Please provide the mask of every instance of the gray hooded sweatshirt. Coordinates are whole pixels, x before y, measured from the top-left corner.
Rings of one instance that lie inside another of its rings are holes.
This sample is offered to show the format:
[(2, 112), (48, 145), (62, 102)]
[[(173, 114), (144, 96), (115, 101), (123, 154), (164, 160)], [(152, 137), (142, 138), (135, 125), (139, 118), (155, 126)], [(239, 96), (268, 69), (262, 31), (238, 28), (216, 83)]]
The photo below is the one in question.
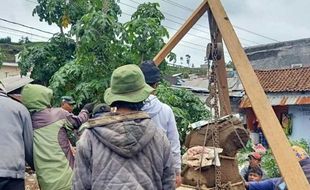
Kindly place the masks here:
[(0, 150), (1, 154), (0, 163), (0, 177), (21, 179), (24, 178), (25, 166), (25, 159), (33, 169), (33, 132), (31, 120), (30, 115), (27, 109), (21, 104), (13, 100), (6, 95), (5, 92), (0, 90)]
[[(163, 131), (155, 127), (150, 118), (130, 119), (122, 119), (122, 114), (121, 117), (107, 116), (90, 121), (90, 127), (85, 130), (78, 143), (74, 174), (73, 185), (74, 190), (158, 190), (170, 190), (175, 189), (174, 171), (171, 159), (171, 152), (169, 142)], [(95, 122), (97, 126), (91, 124)]]

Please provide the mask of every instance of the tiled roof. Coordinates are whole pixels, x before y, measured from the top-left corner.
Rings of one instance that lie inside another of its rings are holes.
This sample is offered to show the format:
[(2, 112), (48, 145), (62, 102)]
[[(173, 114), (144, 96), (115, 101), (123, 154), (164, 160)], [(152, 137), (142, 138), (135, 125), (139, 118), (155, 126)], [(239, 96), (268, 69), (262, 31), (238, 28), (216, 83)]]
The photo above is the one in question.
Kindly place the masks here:
[(263, 70), (265, 71), (256, 70), (255, 72), (265, 92), (297, 92), (310, 91), (310, 67), (305, 67), (303, 68), (286, 69), (276, 70)]

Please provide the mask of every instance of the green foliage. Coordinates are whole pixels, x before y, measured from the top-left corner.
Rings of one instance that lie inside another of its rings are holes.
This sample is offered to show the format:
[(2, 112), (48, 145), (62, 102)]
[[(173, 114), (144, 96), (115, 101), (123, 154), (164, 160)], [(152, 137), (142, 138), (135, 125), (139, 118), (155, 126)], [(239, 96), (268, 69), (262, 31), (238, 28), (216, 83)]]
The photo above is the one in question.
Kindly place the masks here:
[(205, 120), (211, 117), (210, 112), (206, 110), (205, 106), (201, 100), (191, 92), (184, 89), (173, 89), (165, 85), (160, 85), (157, 89), (156, 94), (159, 99), (163, 102), (167, 104), (172, 108), (175, 115), (178, 129), (180, 136), (180, 140), (181, 144), (184, 144), (185, 138), (190, 129), (188, 127), (190, 123), (196, 122), (200, 120)]
[(9, 37), (5, 37), (7, 38), (0, 38), (0, 43), (11, 43), (11, 38)]
[(66, 4), (64, 0), (37, 0), (38, 4), (34, 9), (32, 15), (34, 16), (36, 13), (39, 17), (41, 22), (42, 21), (45, 21), (50, 25), (54, 23), (61, 28), (61, 32), (62, 30), (62, 25), (61, 23), (64, 16), (64, 12), (65, 6)]
[[(272, 153), (271, 149), (268, 149), (266, 153), (263, 157), (262, 160), (262, 164), (261, 162), (262, 167), (266, 172), (268, 177), (272, 178), (275, 177), (280, 177), (280, 172), (275, 159)], [(238, 154), (238, 161), (239, 165), (242, 165), (246, 163), (247, 162), (247, 158), (249, 154), (249, 153), (253, 151), (253, 145), (251, 141), (249, 141), (244, 149), (241, 150)], [(299, 146), (306, 150), (309, 154), (310, 153), (309, 149), (309, 145), (305, 139), (299, 139), (301, 140), (294, 141), (290, 141), (290, 144)], [(285, 156), (285, 155), (286, 154), (282, 155)]]
[(51, 38), (49, 43), (39, 44), (34, 46), (26, 47), (24, 49), (20, 54), (20, 60), (18, 64), (21, 70), (21, 75), (26, 75), (32, 69), (31, 76), (37, 83), (44, 85), (48, 85), (50, 79), (54, 73), (68, 61), (72, 59), (75, 49), (75, 43), (73, 40), (62, 35), (58, 35), (60, 36), (55, 36)]
[(31, 43), (31, 42), (28, 37), (22, 37), (21, 40), (20, 38), (18, 43), (21, 44), (26, 44)]
[[(106, 1), (103, 6), (103, 10), (98, 10), (93, 4), (89, 11), (80, 18), (72, 29), (71, 33), (77, 37), (78, 43), (75, 58), (69, 65), (66, 65), (57, 72), (56, 72), (51, 81), (50, 86), (54, 91), (56, 99), (65, 94), (73, 96), (77, 103), (82, 103), (88, 101), (103, 101), (103, 95), (105, 90), (109, 85), (111, 75), (114, 69), (125, 64), (140, 64), (142, 57), (150, 59), (164, 46), (163, 39), (167, 33), (161, 25), (160, 20), (164, 17), (152, 18), (145, 18), (151, 13), (147, 7), (149, 5), (155, 16), (161, 14), (154, 4), (141, 5), (134, 15), (132, 20), (124, 24), (119, 23), (117, 17), (121, 12), (115, 1)], [(132, 27), (139, 28), (138, 32), (134, 32)], [(140, 36), (139, 41), (133, 35)], [(146, 28), (152, 27), (153, 32)], [(137, 23), (143, 24), (139, 27)], [(143, 30), (149, 32), (143, 33)]]
[[(262, 166), (266, 171), (268, 176), (271, 177), (278, 177), (280, 176), (280, 172), (275, 159), (273, 155), (272, 154), (271, 150), (272, 149), (268, 150), (266, 154), (263, 158), (262, 162)], [(290, 144), (293, 145), (299, 146), (301, 147), (308, 152), (308, 154), (310, 153), (309, 146), (308, 142), (304, 139), (299, 139), (301, 140), (290, 141)]]
[(167, 29), (162, 26), (160, 22), (164, 19), (164, 15), (158, 10), (159, 4), (157, 3), (146, 3), (138, 6), (137, 10), (132, 16), (131, 21), (124, 24), (126, 32), (123, 37), (126, 43), (130, 45), (130, 52), (136, 63), (140, 63), (144, 60), (149, 60), (153, 58), (165, 44), (164, 41), (164, 37), (169, 37)]

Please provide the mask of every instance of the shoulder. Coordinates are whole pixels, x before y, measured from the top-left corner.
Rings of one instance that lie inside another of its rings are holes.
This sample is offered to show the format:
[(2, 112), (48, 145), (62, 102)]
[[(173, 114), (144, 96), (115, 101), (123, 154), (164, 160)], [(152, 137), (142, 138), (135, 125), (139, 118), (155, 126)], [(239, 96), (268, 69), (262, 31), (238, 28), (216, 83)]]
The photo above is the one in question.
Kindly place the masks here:
[(20, 112), (21, 115), (29, 117), (28, 116), (30, 117), (30, 114), (28, 110), (23, 104), (8, 97), (7, 97), (5, 101), (6, 103), (9, 107), (9, 108), (18, 112)]
[(165, 103), (164, 103), (160, 101), (162, 108), (162, 109), (165, 113), (169, 113), (173, 114), (173, 111), (171, 107)]

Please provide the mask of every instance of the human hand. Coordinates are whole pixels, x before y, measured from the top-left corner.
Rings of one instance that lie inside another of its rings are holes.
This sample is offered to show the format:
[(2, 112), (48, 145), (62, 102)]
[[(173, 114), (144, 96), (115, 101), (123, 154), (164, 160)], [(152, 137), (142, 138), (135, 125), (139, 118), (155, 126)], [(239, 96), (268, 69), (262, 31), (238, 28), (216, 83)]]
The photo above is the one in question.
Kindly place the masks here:
[(83, 109), (88, 111), (89, 114), (92, 113), (92, 112), (94, 108), (94, 103), (88, 103), (84, 105)]
[(182, 178), (180, 174), (177, 174), (176, 177), (176, 187), (180, 187), (182, 183)]

